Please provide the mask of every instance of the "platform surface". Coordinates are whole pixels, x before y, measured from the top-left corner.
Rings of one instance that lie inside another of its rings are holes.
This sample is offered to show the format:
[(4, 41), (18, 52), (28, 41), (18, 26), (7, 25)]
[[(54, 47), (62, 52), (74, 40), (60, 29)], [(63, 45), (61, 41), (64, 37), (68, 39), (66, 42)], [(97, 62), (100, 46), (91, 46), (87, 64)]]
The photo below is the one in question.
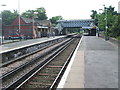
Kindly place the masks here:
[(106, 41), (103, 39), (96, 36), (83, 36), (82, 40), (81, 40), (79, 45), (72, 58), (69, 65), (68, 65), (67, 69), (64, 74), (58, 86), (58, 88), (118, 88), (118, 46), (117, 46), (113, 44), (108, 41)]
[(22, 41), (18, 42), (15, 42), (13, 43), (0, 45), (0, 53), (1, 53), (14, 50), (15, 49), (26, 47), (32, 45), (39, 43), (45, 42), (51, 40), (63, 37), (65, 36), (56, 36), (53, 38), (54, 37), (47, 38), (47, 37), (35, 39), (27, 40)]

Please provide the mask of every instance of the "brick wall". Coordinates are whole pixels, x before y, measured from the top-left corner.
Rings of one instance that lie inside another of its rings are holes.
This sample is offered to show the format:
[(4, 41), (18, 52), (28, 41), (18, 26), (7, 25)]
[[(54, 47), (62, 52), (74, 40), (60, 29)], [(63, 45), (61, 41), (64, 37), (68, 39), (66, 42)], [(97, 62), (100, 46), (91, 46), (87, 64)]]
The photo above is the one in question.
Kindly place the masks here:
[[(15, 33), (19, 33), (19, 22), (18, 24), (19, 20), (18, 17), (10, 24), (12, 25), (4, 26), (3, 29), (3, 34), (5, 38), (7, 38), (11, 35), (9, 34)], [(21, 18), (20, 21), (20, 34), (26, 37), (32, 37), (33, 36), (32, 33), (33, 35), (32, 28), (32, 23), (25, 23)]]

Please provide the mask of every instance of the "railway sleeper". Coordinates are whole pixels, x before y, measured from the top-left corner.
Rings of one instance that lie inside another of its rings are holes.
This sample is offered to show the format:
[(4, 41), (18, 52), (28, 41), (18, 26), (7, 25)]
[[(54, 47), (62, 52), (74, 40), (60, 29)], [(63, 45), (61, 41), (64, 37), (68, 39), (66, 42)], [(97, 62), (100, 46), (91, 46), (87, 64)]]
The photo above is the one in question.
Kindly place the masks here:
[(48, 87), (46, 83), (46, 85), (40, 84), (42, 85), (38, 85), (28, 84), (28, 85), (21, 87), (20, 90), (31, 89), (35, 89), (36, 90), (36, 89), (40, 90), (40, 88), (46, 88), (46, 90), (48, 90), (47, 87), (48, 89), (51, 85), (49, 83)]
[(62, 68), (64, 66), (47, 66), (47, 68)]
[[(38, 76), (40, 77), (35, 77), (32, 79), (38, 79), (42, 80), (42, 77)], [(54, 80), (54, 78), (49, 78), (52, 80)]]
[[(39, 79), (41, 78), (37, 79), (32, 79), (30, 82), (33, 81), (31, 82), (37, 82), (41, 83), (42, 81), (42, 83), (49, 82), (53, 82), (55, 80), (50, 78), (44, 79)], [(47, 81), (47, 79), (48, 79), (48, 80)], [(28, 83), (29, 83), (29, 82), (28, 82)]]
[(37, 74), (41, 76), (47, 76), (56, 75), (58, 74), (53, 74), (43, 73), (39, 73), (41, 74)]
[(36, 85), (45, 85), (50, 86), (52, 84), (50, 83), (45, 83), (33, 82), (29, 82), (29, 84)]

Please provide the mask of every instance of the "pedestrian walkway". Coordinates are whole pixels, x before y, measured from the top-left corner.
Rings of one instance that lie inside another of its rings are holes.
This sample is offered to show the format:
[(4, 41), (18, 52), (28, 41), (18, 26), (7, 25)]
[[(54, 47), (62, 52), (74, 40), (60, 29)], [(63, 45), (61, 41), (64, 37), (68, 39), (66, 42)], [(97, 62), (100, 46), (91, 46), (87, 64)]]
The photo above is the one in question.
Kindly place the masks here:
[(83, 36), (82, 40), (81, 40), (79, 45), (75, 52), (69, 65), (62, 78), (59, 85), (58, 84), (58, 88), (118, 88), (118, 48), (117, 46), (113, 44), (108, 41), (106, 41), (101, 38), (94, 36)]

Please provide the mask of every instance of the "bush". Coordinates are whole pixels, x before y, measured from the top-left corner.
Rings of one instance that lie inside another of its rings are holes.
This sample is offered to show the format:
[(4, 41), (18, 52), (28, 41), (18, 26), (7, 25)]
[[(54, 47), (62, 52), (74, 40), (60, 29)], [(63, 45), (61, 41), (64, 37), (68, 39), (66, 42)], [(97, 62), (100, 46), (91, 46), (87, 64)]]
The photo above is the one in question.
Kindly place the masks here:
[(120, 40), (120, 36), (116, 38), (118, 39), (116, 40)]

